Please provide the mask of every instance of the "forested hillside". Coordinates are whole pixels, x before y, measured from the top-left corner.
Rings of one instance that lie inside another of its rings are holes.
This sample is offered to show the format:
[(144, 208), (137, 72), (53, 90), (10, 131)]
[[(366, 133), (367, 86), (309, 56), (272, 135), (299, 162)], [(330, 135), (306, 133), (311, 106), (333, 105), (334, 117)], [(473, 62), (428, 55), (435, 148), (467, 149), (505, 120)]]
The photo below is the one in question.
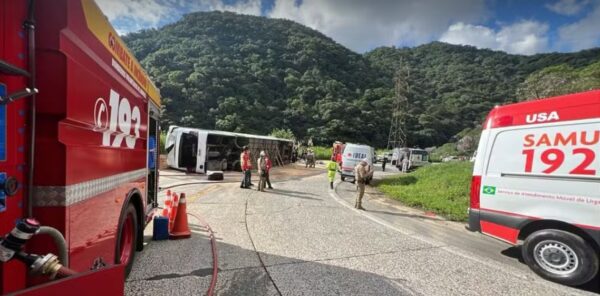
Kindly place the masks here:
[(531, 56), (519, 56), (471, 47), (450, 45), (437, 42), (413, 48), (379, 48), (362, 55), (353, 52), (318, 32), (291, 21), (270, 19), (224, 12), (200, 12), (187, 15), (180, 21), (157, 30), (148, 30), (127, 35), (124, 39), (160, 88), (165, 106), (163, 125), (175, 124), (203, 128), (266, 134), (277, 128), (290, 128), (299, 139), (311, 137), (315, 143), (329, 144), (335, 140), (362, 142), (378, 146), (386, 145), (396, 69), (403, 65), (409, 68), (409, 115), (407, 126), (409, 144), (424, 147), (445, 144), (461, 131), (478, 126), (486, 114), (494, 105), (531, 98), (530, 85), (537, 85), (535, 75), (545, 77), (545, 67), (562, 67), (574, 73), (591, 76), (592, 83), (584, 86), (593, 87), (598, 67), (589, 66), (600, 59), (600, 48), (571, 54), (547, 54)]

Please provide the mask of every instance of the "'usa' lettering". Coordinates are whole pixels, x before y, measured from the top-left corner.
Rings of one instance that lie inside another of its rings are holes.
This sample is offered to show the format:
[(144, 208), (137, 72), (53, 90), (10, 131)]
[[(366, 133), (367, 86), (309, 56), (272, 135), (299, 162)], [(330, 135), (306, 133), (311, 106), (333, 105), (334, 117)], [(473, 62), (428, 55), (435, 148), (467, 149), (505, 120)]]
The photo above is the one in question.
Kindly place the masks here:
[(526, 117), (526, 122), (528, 123), (545, 122), (558, 120), (560, 119), (557, 111), (553, 111), (549, 113), (544, 112), (533, 114), (527, 114)]

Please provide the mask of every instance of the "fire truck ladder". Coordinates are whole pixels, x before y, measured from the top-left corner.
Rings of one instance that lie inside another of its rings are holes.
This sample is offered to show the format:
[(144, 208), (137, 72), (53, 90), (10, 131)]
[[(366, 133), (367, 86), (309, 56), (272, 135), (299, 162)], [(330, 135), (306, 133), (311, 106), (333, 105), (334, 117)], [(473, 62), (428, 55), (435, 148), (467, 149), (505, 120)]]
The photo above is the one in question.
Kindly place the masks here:
[[(5, 96), (0, 96), (0, 105), (5, 105), (9, 103), (19, 99), (29, 97), (39, 92), (36, 88), (30, 89), (32, 88), (25, 88), (25, 89), (9, 94)], [(3, 60), (0, 60), (0, 73), (7, 75), (14, 76), (20, 76), (28, 78), (32, 77), (30, 73), (26, 71)]]

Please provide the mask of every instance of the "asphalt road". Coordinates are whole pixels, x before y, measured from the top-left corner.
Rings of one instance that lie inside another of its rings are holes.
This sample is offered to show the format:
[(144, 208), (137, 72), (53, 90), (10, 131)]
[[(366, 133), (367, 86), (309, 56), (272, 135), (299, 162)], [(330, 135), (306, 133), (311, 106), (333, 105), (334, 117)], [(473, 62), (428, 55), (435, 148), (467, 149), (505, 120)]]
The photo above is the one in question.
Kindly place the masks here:
[[(371, 191), (364, 204), (367, 211), (356, 211), (350, 207), (355, 193), (350, 183), (336, 183), (336, 190), (329, 190), (324, 170), (297, 169), (303, 171), (282, 181), (273, 178), (275, 189), (264, 193), (253, 190), (243, 190), (235, 183), (184, 185), (176, 188), (181, 192), (188, 192), (188, 212), (199, 215), (210, 224), (216, 235), (218, 259), (217, 295), (567, 295), (596, 295), (585, 291), (554, 284), (539, 278), (515, 258), (515, 251), (506, 244), (465, 230), (462, 224), (448, 222), (393, 203)], [(143, 252), (137, 254), (134, 270), (127, 282), (126, 291), (128, 295), (201, 295), (206, 293), (212, 278), (212, 253), (206, 229), (191, 216), (190, 225), (194, 235), (190, 240), (150, 242)], [(145, 232), (151, 234), (151, 226)]]

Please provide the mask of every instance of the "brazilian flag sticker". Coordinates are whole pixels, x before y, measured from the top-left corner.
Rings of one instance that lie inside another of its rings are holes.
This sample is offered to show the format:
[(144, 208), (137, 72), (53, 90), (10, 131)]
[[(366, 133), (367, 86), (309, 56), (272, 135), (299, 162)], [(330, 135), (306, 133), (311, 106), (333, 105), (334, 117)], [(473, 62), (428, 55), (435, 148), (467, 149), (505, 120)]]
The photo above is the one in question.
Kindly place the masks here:
[(482, 190), (484, 194), (491, 195), (495, 195), (496, 191), (496, 187), (494, 186), (486, 186), (484, 185)]

